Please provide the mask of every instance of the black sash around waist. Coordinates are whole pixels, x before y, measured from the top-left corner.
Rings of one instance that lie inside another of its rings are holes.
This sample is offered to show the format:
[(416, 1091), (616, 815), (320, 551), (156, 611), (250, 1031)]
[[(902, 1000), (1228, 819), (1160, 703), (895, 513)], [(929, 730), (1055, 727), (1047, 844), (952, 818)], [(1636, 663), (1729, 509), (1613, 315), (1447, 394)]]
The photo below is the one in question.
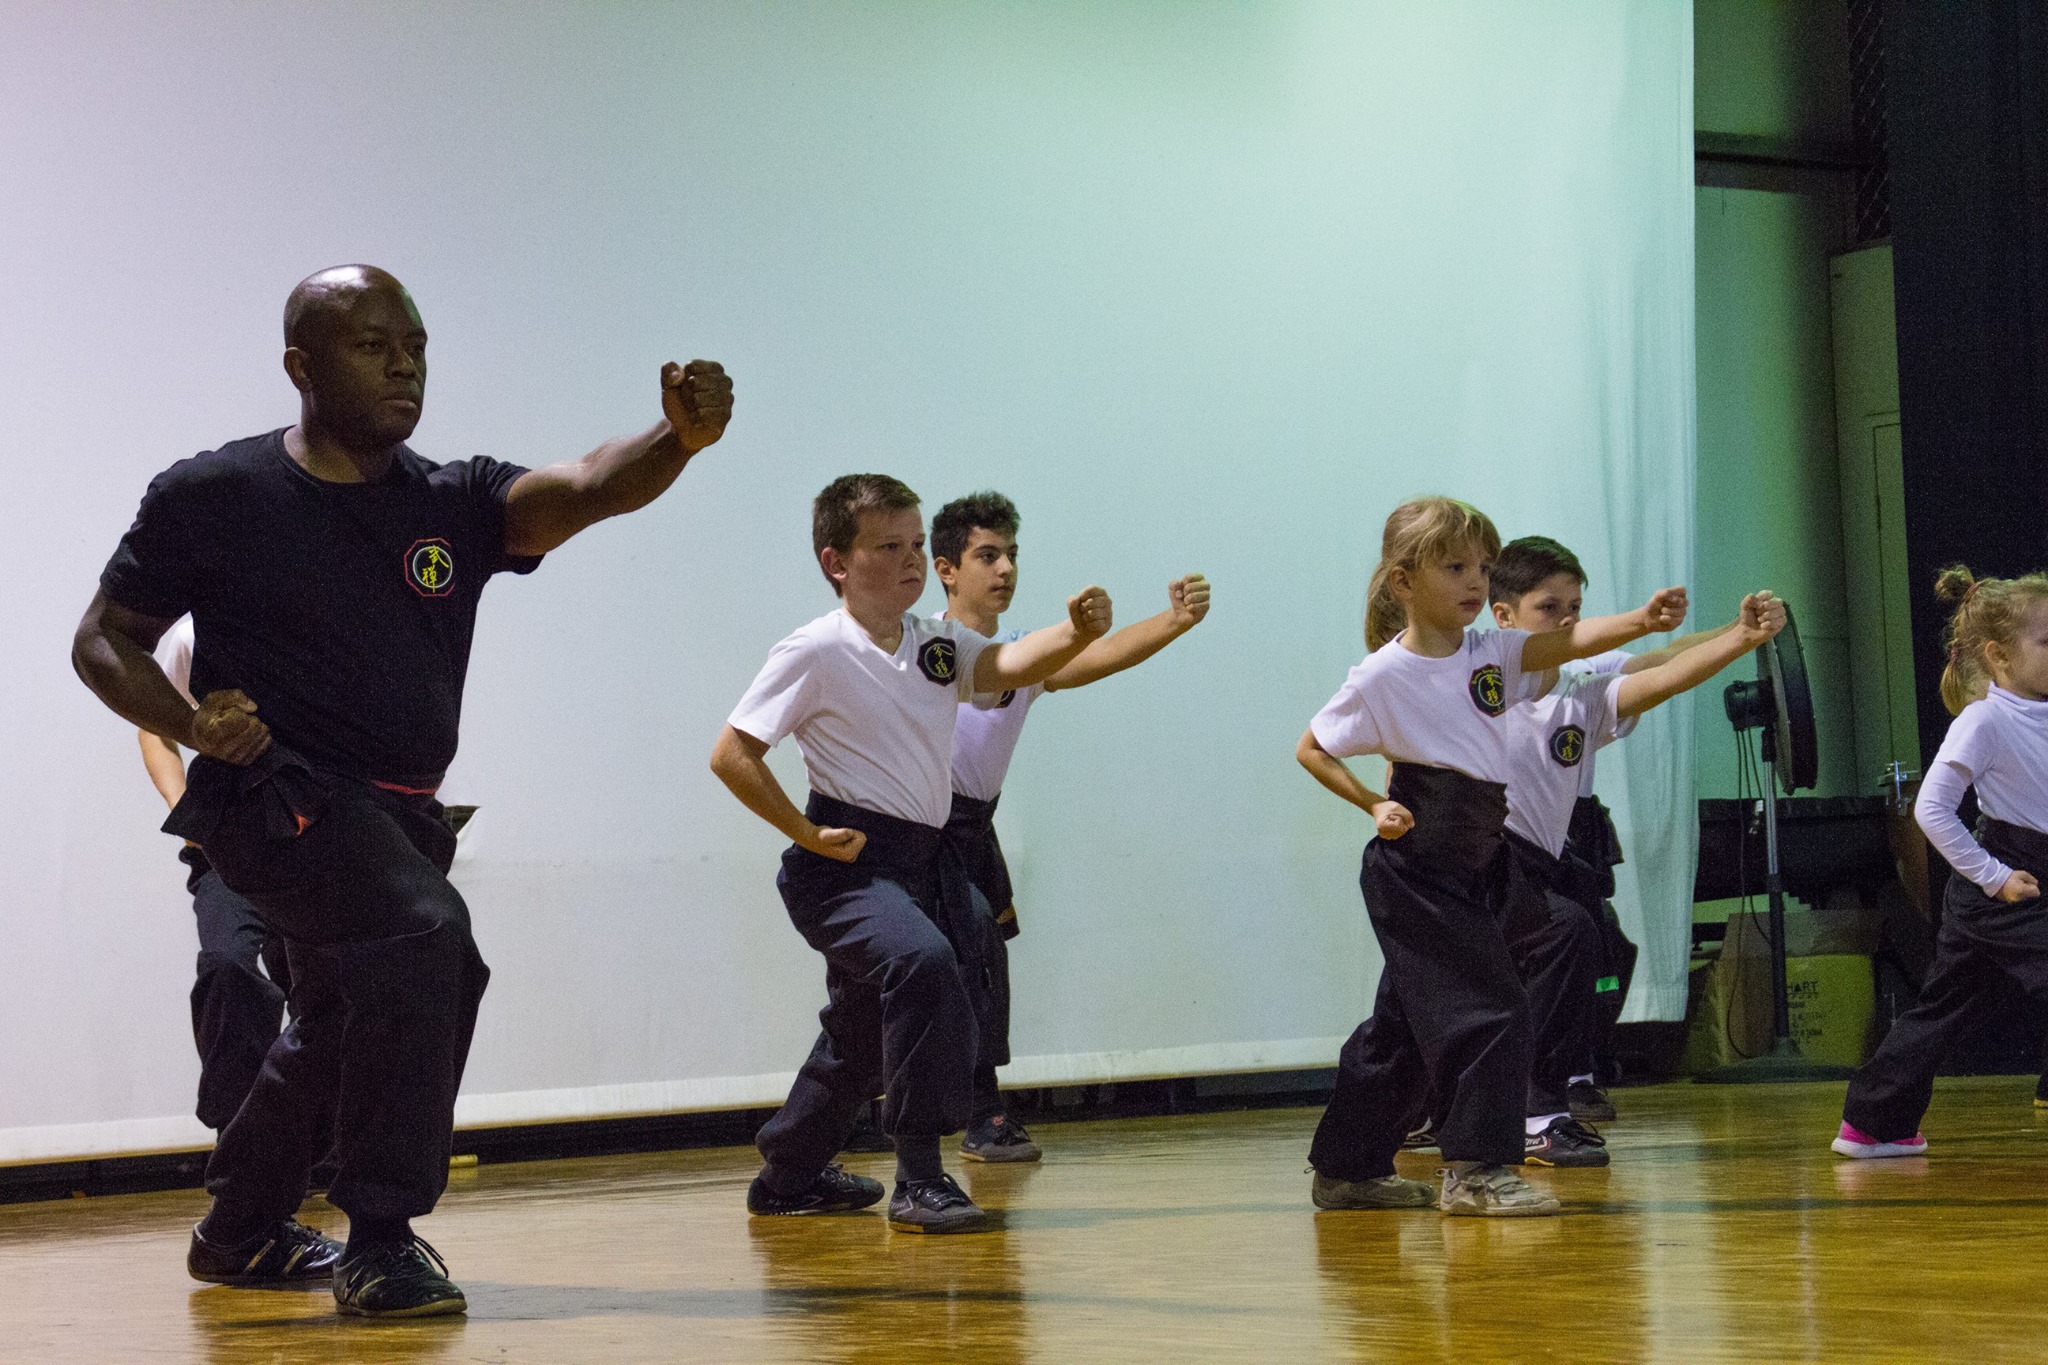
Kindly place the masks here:
[(857, 829), (868, 837), (857, 861), (884, 864), (892, 868), (910, 872), (924, 872), (939, 856), (943, 841), (941, 829), (896, 817), (848, 803), (812, 790), (805, 809), (806, 817), (820, 827)]
[(1981, 815), (1976, 831), (1977, 840), (1984, 849), (2000, 861), (2016, 869), (2029, 872), (2039, 880), (2048, 879), (2048, 835), (2034, 829)]
[(1387, 796), (1407, 808), (1414, 818), (1414, 827), (1398, 840), (1382, 841), (1383, 855), (1430, 866), (1451, 877), (1465, 879), (1483, 874), (1501, 849), (1507, 810), (1505, 785), (1484, 781), (1453, 770), (1403, 761), (1394, 763)]

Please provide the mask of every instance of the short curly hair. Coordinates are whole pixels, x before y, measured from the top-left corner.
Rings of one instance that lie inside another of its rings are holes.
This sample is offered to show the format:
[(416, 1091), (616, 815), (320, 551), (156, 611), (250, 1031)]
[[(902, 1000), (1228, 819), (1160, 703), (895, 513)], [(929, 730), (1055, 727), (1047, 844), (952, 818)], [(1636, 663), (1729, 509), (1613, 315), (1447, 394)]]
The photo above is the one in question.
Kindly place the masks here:
[(1012, 500), (997, 492), (983, 491), (956, 499), (946, 504), (935, 516), (931, 525), (930, 546), (934, 558), (942, 558), (956, 565), (960, 562), (974, 530), (982, 529), (1005, 535), (1016, 535), (1021, 523), (1019, 514)]

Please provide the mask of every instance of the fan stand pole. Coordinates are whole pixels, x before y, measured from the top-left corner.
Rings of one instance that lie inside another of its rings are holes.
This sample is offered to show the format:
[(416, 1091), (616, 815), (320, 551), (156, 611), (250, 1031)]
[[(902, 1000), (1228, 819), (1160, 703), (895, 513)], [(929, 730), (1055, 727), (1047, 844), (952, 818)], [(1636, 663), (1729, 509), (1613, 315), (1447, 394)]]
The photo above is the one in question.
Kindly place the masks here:
[(1804, 1059), (1790, 1029), (1786, 922), (1779, 850), (1775, 726), (1761, 726), (1761, 756), (1766, 788), (1763, 801), (1766, 844), (1766, 879), (1773, 1001), (1772, 1044), (1768, 1052), (1717, 1069), (1696, 1078), (1703, 1084), (1754, 1084), (1846, 1080), (1853, 1074), (1853, 1068)]

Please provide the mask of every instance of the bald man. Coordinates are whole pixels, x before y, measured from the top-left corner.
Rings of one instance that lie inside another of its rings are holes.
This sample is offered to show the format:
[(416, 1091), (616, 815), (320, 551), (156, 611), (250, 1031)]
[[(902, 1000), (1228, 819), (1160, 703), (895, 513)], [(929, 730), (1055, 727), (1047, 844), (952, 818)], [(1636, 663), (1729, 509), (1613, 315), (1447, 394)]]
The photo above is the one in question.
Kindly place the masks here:
[[(75, 634), (73, 664), (107, 706), (141, 729), (198, 752), (165, 830), (202, 844), (216, 873), (287, 942), (297, 1011), (217, 1145), (206, 1175), (213, 1206), (193, 1233), (187, 1268), (197, 1280), (251, 1286), (331, 1281), (340, 1312), (385, 1318), (463, 1312), (467, 1301), (409, 1221), (431, 1211), (445, 1185), (455, 1098), (488, 972), (471, 937), (468, 907), (446, 878), (455, 846), (433, 794), (456, 750), (461, 697), (480, 589), (496, 572), (531, 573), (543, 555), (593, 523), (649, 504), (726, 428), (732, 385), (717, 363), (666, 364), (659, 385), (662, 420), (569, 462), (532, 470), (482, 457), (437, 466), (407, 448), (424, 400), (427, 334), (411, 296), (388, 272), (355, 264), (321, 271), (295, 287), (286, 305), (283, 367), (301, 397), (298, 424), (181, 461), (153, 479)], [(345, 1249), (296, 1222), (323, 1117), (332, 1110), (337, 1168), (327, 1198), (350, 1217)], [(189, 610), (196, 634), (189, 703), (150, 653), (164, 631)]]

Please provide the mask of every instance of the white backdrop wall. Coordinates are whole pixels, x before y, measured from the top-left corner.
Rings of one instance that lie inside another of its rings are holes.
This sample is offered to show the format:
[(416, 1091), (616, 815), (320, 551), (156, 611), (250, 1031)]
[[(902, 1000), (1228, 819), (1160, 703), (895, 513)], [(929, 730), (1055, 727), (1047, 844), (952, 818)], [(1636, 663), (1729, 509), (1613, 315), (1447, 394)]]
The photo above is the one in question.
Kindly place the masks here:
[[(1506, 535), (1546, 531), (1582, 550), (1602, 609), (1687, 577), (1693, 545), (1690, 7), (1665, 0), (1385, 0), (1381, 3), (1124, 4), (11, 6), (0, 12), (0, 386), (8, 782), (0, 785), (0, 1160), (43, 1159), (199, 1141), (185, 1000), (195, 942), (172, 848), (128, 731), (70, 676), (68, 635), (150, 474), (179, 456), (293, 420), (276, 319), (290, 284), (320, 265), (368, 259), (408, 281), (434, 336), (422, 454), (553, 461), (653, 420), (662, 360), (719, 357), (739, 386), (732, 431), (649, 511), (602, 527), (486, 595), (450, 800), (480, 804), (457, 872), (494, 971), (461, 1109), (465, 1123), (775, 1102), (812, 1036), (823, 970), (789, 927), (771, 883), (779, 841), (708, 776), (707, 746), (774, 639), (831, 604), (808, 551), (807, 499), (836, 473), (884, 468), (938, 503), (992, 485), (1023, 507), (1026, 577), (1013, 620), (1042, 623), (1084, 581), (1109, 585), (1125, 621), (1159, 608), (1170, 576), (1200, 568), (1218, 585), (1211, 621), (1143, 670), (1038, 709), (1002, 807), (1026, 933), (1015, 943), (1017, 1084), (1326, 1063), (1367, 1007), (1379, 962), (1354, 883), (1364, 822), (1296, 769), (1292, 743), (1360, 651), (1359, 610), (1383, 515), (1406, 495), (1443, 490), (1492, 508)], [(1692, 851), (1689, 725), (1677, 714), (1653, 721), (1604, 772), (1631, 839), (1624, 900), (1647, 945), (1633, 1017), (1681, 1014)]]

